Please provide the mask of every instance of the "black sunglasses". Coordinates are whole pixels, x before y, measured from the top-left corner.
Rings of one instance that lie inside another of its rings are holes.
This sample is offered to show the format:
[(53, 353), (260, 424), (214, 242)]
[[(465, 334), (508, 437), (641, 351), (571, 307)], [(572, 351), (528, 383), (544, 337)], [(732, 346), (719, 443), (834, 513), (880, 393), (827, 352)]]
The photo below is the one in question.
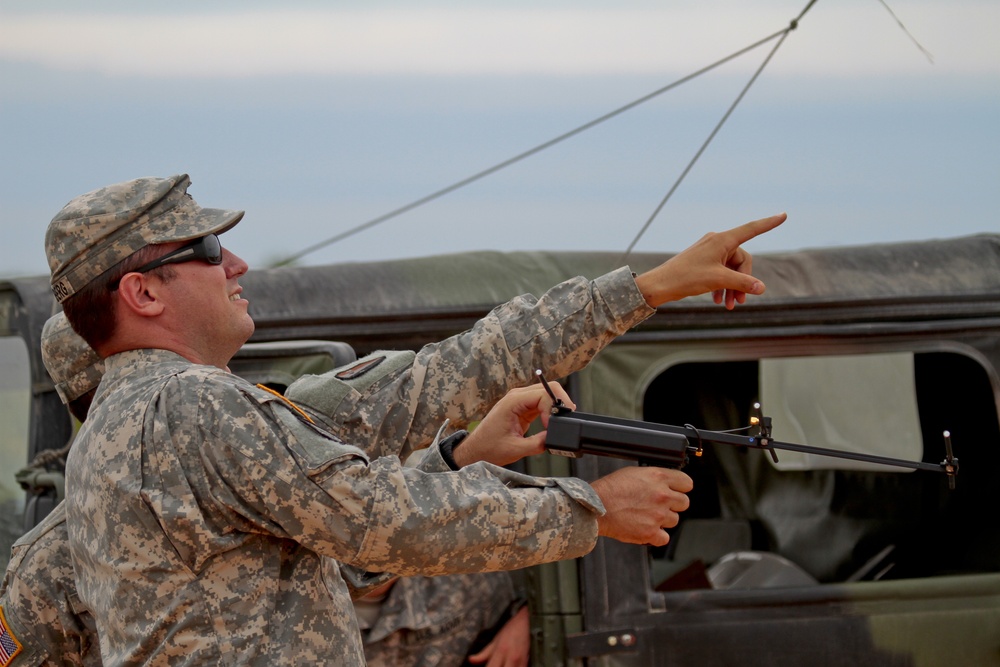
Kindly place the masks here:
[[(220, 265), (223, 259), (221, 242), (216, 234), (209, 234), (191, 241), (187, 244), (131, 271), (128, 273), (145, 273), (164, 265), (200, 260), (213, 265)], [(120, 279), (109, 286), (112, 291), (118, 289)]]

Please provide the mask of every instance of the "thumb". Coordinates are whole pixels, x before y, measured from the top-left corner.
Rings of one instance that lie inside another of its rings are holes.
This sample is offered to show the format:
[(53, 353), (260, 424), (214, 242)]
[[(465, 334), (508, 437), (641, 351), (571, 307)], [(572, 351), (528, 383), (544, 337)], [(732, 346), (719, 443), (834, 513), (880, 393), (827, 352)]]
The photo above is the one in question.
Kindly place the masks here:
[(537, 433), (523, 438), (525, 447), (528, 453), (524, 456), (539, 454), (545, 451), (545, 444), (547, 431), (541, 431)]
[(751, 275), (730, 269), (727, 269), (729, 273), (728, 279), (731, 284), (730, 289), (754, 295), (759, 295), (764, 293), (766, 288), (763, 282), (757, 278)]

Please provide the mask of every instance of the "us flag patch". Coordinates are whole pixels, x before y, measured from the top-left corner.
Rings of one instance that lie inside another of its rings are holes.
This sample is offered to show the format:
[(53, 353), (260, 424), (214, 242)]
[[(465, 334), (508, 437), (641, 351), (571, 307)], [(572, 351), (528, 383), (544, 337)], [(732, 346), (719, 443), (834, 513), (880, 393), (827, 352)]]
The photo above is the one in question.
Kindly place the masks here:
[(22, 650), (22, 646), (10, 630), (2, 607), (0, 607), (0, 667), (6, 667), (11, 664), (13, 660)]

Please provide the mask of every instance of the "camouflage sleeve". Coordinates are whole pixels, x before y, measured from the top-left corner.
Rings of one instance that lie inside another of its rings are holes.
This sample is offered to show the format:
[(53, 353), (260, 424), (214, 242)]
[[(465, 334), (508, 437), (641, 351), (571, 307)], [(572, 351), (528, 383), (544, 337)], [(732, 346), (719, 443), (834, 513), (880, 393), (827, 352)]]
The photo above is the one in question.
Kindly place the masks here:
[(360, 449), (345, 444), (300, 417), (282, 399), (246, 388), (244, 398), (211, 392), (211, 416), (198, 419), (207, 431), (201, 458), (213, 502), (235, 516), (229, 518), (249, 531), (262, 530), (279, 537), (291, 538), (322, 555), (374, 571), (390, 571), (401, 575), (506, 570), (583, 555), (593, 548), (597, 537), (596, 516), (604, 510), (594, 491), (580, 480), (531, 477), (481, 463), (456, 472), (433, 474), (402, 466), (396, 457), (383, 457), (370, 461)]
[[(356, 600), (396, 577), (394, 573), (382, 572), (371, 572), (348, 565), (341, 565), (340, 570), (350, 592), (352, 600)], [(439, 448), (432, 445), (426, 449), (415, 452), (404, 464), (409, 467), (414, 467), (425, 472), (452, 472), (453, 468), (445, 461)]]
[[(465, 428), (470, 422), (483, 417), (492, 405), (511, 389), (537, 382), (534, 371), (541, 367), (549, 380), (558, 379), (584, 367), (602, 349), (615, 338), (647, 318), (655, 311), (646, 304), (628, 268), (624, 267), (591, 281), (581, 278), (566, 281), (549, 290), (538, 299), (530, 295), (520, 296), (497, 308), (467, 332), (425, 347), (418, 353), (410, 376), (399, 384), (399, 406), (386, 419), (380, 434), (385, 437), (406, 435), (404, 450), (424, 447), (430, 442), (443, 419), (450, 419), (452, 428)], [(407, 413), (412, 414), (412, 421), (405, 427)]]
[(524, 294), (498, 307), (467, 331), (421, 349), (417, 354), (378, 352), (349, 366), (354, 371), (347, 387), (335, 377), (345, 369), (295, 382), (287, 393), (323, 413), (334, 432), (349, 432), (359, 442), (373, 443), (365, 449), (371, 456), (398, 455), (405, 460), (411, 451), (428, 446), (444, 418), (451, 420), (453, 428), (463, 428), (481, 416), (510, 389), (535, 382), (534, 369), (543, 368), (548, 379), (559, 379), (585, 366), (606, 344), (656, 312), (645, 303), (627, 266), (591, 281), (577, 277), (551, 288), (540, 299)]

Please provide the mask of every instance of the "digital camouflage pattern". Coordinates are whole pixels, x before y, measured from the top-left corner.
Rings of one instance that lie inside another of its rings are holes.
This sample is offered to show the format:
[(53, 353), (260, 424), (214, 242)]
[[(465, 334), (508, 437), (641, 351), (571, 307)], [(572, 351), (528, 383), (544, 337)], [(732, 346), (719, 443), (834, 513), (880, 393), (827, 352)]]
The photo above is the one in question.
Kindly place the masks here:
[[(283, 399), (216, 368), (195, 365), (168, 351), (134, 350), (108, 357), (106, 373), (67, 464), (67, 521), (80, 596), (97, 618), (103, 657), (107, 663), (194, 664), (363, 664), (360, 638), (345, 584), (331, 559), (365, 568), (407, 574), (504, 570), (582, 555), (595, 545), (600, 499), (582, 480), (534, 478), (482, 463), (445, 475), (404, 468), (394, 456), (371, 460), (359, 449), (304, 421)], [(440, 456), (427, 456), (431, 470), (447, 469)]]
[(515, 599), (515, 591), (508, 573), (483, 573), (434, 577), (406, 577), (397, 581), (382, 602), (368, 604), (378, 605), (376, 622), (368, 624), (363, 613), (358, 616), (362, 632), (365, 654), (369, 667), (419, 666), (424, 667), (462, 667), (480, 632), (494, 627), (501, 621)]
[(98, 354), (73, 330), (64, 314), (61, 312), (48, 319), (43, 326), (41, 342), (42, 360), (55, 385), (56, 391), (64, 404), (68, 404), (98, 386), (104, 371), (104, 363)]
[(104, 187), (74, 198), (53, 218), (47, 229), (45, 243), (50, 268), (53, 293), (60, 303), (113, 266), (147, 245), (194, 239), (212, 233), (221, 233), (233, 227), (244, 215), (243, 211), (201, 208), (186, 191), (191, 182), (186, 173), (166, 178), (141, 178)]
[[(509, 569), (580, 555), (593, 547), (600, 502), (587, 484), (575, 479), (536, 479), (482, 463), (442, 476), (402, 468), (396, 458), (369, 459), (365, 453), (304, 422), (279, 399), (217, 369), (192, 365), (171, 352), (130, 351), (108, 359), (107, 373), (69, 461), (67, 486), (70, 535), (81, 595), (100, 620), (102, 652), (111, 663), (137, 657), (156, 663), (179, 659), (237, 665), (264, 661), (362, 664), (359, 634), (342, 578), (332, 576), (330, 557), (351, 565), (405, 575)], [(588, 283), (578, 299), (559, 291), (539, 309), (543, 331), (555, 334), (557, 324), (589, 319), (593, 287)], [(504, 327), (504, 307), (497, 317), (508, 347), (531, 346), (533, 334)], [(641, 314), (610, 318), (615, 327), (651, 312), (643, 301)], [(431, 450), (429, 470), (447, 468), (437, 451)], [(629, 276), (632, 298), (641, 300)]]
[(570, 279), (548, 290), (541, 298), (522, 295), (496, 308), (468, 331), (422, 348), (410, 363), (395, 364), (392, 353), (377, 352), (350, 366), (354, 367), (388, 353), (389, 358), (356, 379), (336, 381), (336, 371), (323, 376), (302, 376), (285, 393), (298, 403), (310, 407), (321, 421), (324, 415), (350, 416), (336, 423), (326, 422), (338, 432), (344, 431), (372, 457), (394, 454), (405, 460), (412, 451), (429, 445), (445, 418), (458, 429), (481, 417), (511, 389), (537, 382), (534, 370), (541, 368), (549, 380), (559, 379), (585, 366), (607, 344), (654, 313), (639, 292), (627, 266), (591, 281), (581, 278)]
[(60, 504), (38, 525), (19, 539), (12, 548), (10, 561), (0, 589), (0, 608), (12, 634), (23, 648), (10, 662), (0, 662), (11, 667), (52, 667), (57, 666), (98, 667), (101, 663), (94, 620), (80, 601), (73, 578), (73, 569), (66, 543), (65, 504)]
[[(640, 294), (627, 266), (590, 281), (577, 277), (558, 284), (539, 298), (524, 294), (494, 309), (468, 331), (424, 347), (419, 351), (378, 351), (347, 366), (321, 375), (305, 375), (291, 384), (285, 394), (319, 421), (364, 449), (370, 457), (398, 454), (402, 460), (431, 442), (445, 419), (455, 428), (464, 428), (484, 415), (508, 390), (538, 381), (533, 370), (543, 368), (550, 379), (561, 378), (585, 366), (605, 345), (654, 313)], [(355, 597), (385, 581), (386, 577), (371, 577), (346, 565), (341, 569)]]

